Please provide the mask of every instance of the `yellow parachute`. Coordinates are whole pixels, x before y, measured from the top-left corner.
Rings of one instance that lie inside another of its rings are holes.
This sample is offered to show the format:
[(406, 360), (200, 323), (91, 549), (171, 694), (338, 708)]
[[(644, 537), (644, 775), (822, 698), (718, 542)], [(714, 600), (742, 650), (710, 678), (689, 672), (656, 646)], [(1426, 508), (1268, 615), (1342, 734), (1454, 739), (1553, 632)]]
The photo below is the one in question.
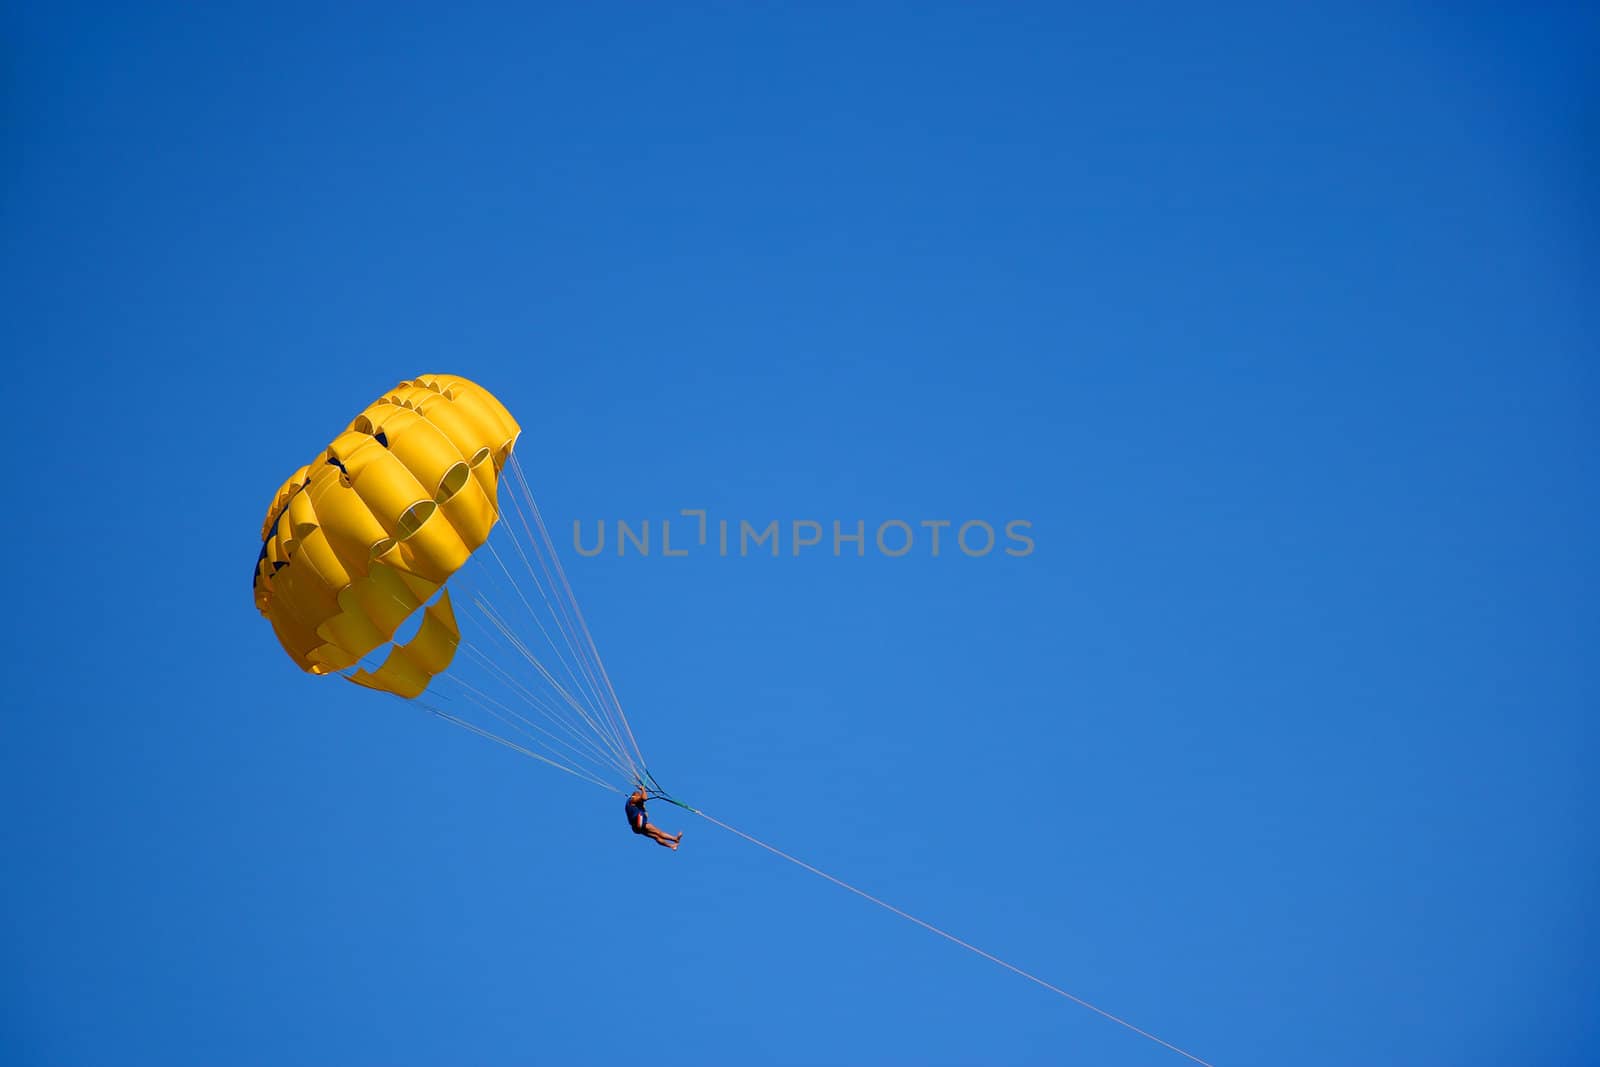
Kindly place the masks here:
[(358, 684), (413, 699), (453, 660), (461, 637), (445, 583), (487, 539), (498, 518), (499, 482), (521, 427), (491, 392), (461, 377), (426, 374), (401, 383), (368, 406), (311, 463), (295, 472), (279, 489), (265, 518), (252, 587), (257, 608), (270, 622), (281, 645), (302, 669), (314, 674), (347, 671), (392, 640), (403, 622), (426, 603), (422, 624), (412, 639), (392, 647), (377, 670), (354, 669), (344, 676)]

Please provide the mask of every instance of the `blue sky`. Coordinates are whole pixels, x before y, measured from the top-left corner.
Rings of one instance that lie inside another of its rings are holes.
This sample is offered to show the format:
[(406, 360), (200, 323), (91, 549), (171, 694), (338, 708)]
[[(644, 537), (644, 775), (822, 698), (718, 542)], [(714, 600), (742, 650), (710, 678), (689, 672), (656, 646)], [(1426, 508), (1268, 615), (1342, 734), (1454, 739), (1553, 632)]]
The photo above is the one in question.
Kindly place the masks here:
[(1031, 556), (576, 558), (569, 570), (651, 767), (689, 801), (1218, 1064), (1577, 1064), (1598, 1059), (1595, 823), (1595, 15), (1571, 9), (1114, 6), (492, 7), (52, 5), (6, 11), (1, 214), (11, 470), (12, 680), (0, 766), (8, 812), (0, 934), (0, 1046), (13, 1064), (1179, 1064), (1180, 1058), (700, 821), (673, 855), (628, 836), (617, 799), (341, 682), (303, 677), (277, 647), (244, 587), (272, 491), (382, 389), (427, 370), (468, 375), (493, 389), (523, 421), (519, 451), (552, 524), (665, 518), (696, 506), (730, 519), (1030, 521)]

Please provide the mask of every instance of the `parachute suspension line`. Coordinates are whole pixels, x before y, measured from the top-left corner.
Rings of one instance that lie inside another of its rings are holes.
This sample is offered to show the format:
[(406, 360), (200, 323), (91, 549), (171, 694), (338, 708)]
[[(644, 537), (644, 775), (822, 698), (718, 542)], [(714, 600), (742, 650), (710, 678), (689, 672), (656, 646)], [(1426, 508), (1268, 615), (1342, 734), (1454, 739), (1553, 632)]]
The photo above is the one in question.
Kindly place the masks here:
[[(581, 681), (575, 676), (559, 646), (546, 632), (547, 639), (558, 654), (573, 683), (597, 711), (603, 711), (604, 706), (590, 668), (577, 645), (570, 621), (558, 593), (554, 605), (550, 599), (555, 584), (549, 580), (548, 569), (540, 553), (538, 543), (529, 531), (511, 481), (502, 478), (501, 491), (527, 533), (526, 547), (509, 517), (502, 512), (502, 523), (556, 628), (583, 677)], [(533, 566), (535, 558), (546, 573), (544, 580)], [(607, 723), (621, 745), (621, 735), (607, 719)]]
[(548, 721), (563, 730), (571, 741), (584, 747), (581, 751), (502, 702), (496, 701), (481, 689), (460, 677), (450, 676), (457, 685), (471, 692), (482, 700), (487, 700), (524, 723), (528, 729), (536, 730), (573, 752), (595, 763), (612, 768), (625, 776), (627, 770), (618, 764), (615, 758), (599, 747), (593, 738), (577, 729), (566, 719), (547, 707), (475, 646), (468, 643), (463, 645), (484, 669), (494, 674), (521, 699), (535, 710), (543, 711)]
[(1052, 992), (1203, 1067), (1214, 1067), (1209, 1062), (1115, 1015), (878, 898), (701, 811), (667, 797), (662, 797), (696, 814), (707, 821), (898, 916), (907, 920)]
[[(452, 677), (453, 681), (465, 691), (464, 697), (507, 725), (530, 739), (556, 758), (570, 760), (574, 766), (580, 766), (597, 774), (606, 774), (607, 763), (575, 747), (459, 677)], [(570, 754), (565, 756), (557, 752), (556, 746)], [(535, 733), (542, 735), (546, 740), (535, 737)]]
[[(594, 720), (589, 711), (565, 689), (505, 622), (481, 594), (475, 597), (475, 605), (509, 647), (523, 658), (540, 676), (551, 689), (611, 751), (619, 769), (626, 778), (632, 774), (632, 765), (619, 740)], [(545, 705), (534, 699), (526, 689), (508, 678), (533, 705), (558, 722), (567, 722), (557, 706)]]
[(550, 673), (520, 638), (486, 599), (480, 597), (476, 606), (510, 646), (526, 660), (545, 681), (559, 698), (597, 735), (606, 742), (617, 758), (631, 769), (631, 762), (619, 738), (595, 720), (589, 709), (564, 688)]
[[(527, 539), (526, 550), (508, 514), (500, 525), (506, 529), (576, 663), (580, 673), (588, 683), (586, 695), (594, 699), (591, 707), (623, 754), (632, 781), (640, 781), (643, 756), (617, 700), (562, 565), (539, 515), (536, 503), (514, 453), (507, 461), (515, 479), (502, 478), (501, 488)], [(529, 511), (534, 515), (543, 536), (536, 536), (528, 521)], [(528, 502), (526, 510), (513, 488), (518, 486)], [(540, 571), (535, 571), (533, 563), (536, 559)], [(605, 692), (600, 691), (602, 678), (605, 684)], [(546, 636), (554, 648), (555, 641)]]
[[(577, 755), (612, 768), (622, 781), (638, 781), (640, 768), (628, 751), (622, 733), (603, 712), (606, 706), (589, 670), (561, 610), (545, 590), (554, 583), (541, 580), (510, 513), (518, 508), (509, 477), (501, 480), (501, 520), (494, 528), (477, 565), (457, 574), (452, 583), (459, 621), (480, 632), (485, 642), (481, 647), (464, 633), (459, 646), (469, 653), (476, 677), (469, 683), (458, 670), (439, 676), (461, 685), (478, 712), (485, 711), (532, 740), (528, 726), (560, 745), (560, 750), (541, 740), (537, 746), (564, 760)], [(522, 604), (549, 650), (536, 651), (529, 644), (528, 629), (519, 621), (515, 627), (493, 601), (507, 592)], [(533, 712), (566, 738), (557, 737), (527, 717)], [(531, 595), (522, 582), (532, 580), (538, 595)], [(522, 561), (521, 569), (508, 565), (513, 554)], [(502, 699), (491, 704), (490, 688)], [(507, 703), (525, 706), (526, 715)], [(511, 537), (510, 548), (497, 542)], [(586, 751), (578, 754), (568, 740)], [(523, 725), (507, 721), (508, 713)], [(546, 607), (547, 619), (538, 608)]]
[[(523, 592), (520, 585), (494, 547), (491, 539), (485, 546), (504, 574), (537, 627), (554, 653), (563, 671), (581, 696), (593, 702), (591, 706), (598, 708), (600, 703), (591, 686), (587, 692), (573, 671), (561, 649), (544, 625), (544, 621)], [(540, 594), (556, 625), (571, 649), (571, 640), (562, 627), (560, 618), (551, 606), (542, 586), (513, 530), (503, 521), (500, 525), (506, 527), (506, 532)], [(575, 707), (578, 703), (567, 691), (531, 653), (524, 648), (523, 653), (558, 694)], [(614, 747), (621, 753), (622, 742), (619, 734), (608, 739), (615, 741)], [(501, 619), (493, 620), (502, 631), (510, 632)], [(602, 731), (591, 722), (590, 725), (599, 732), (615, 734), (615, 731)], [(487, 597), (480, 595), (479, 599), (487, 604)], [(586, 714), (585, 721), (589, 721)]]
[[(560, 744), (560, 740), (533, 721), (489, 696), (461, 676), (461, 672), (442, 673), (436, 680), (450, 681), (466, 691), (460, 695), (519, 733), (524, 734), (549, 753), (549, 758), (529, 751), (488, 729), (424, 701), (411, 701), (426, 708), (437, 717), (518, 751), (530, 757), (597, 784), (603, 784), (599, 779), (607, 773), (599, 765), (611, 766), (626, 781), (630, 781), (630, 770), (619, 761), (619, 755), (608, 755), (595, 744), (594, 738), (580, 731), (547, 702), (541, 701), (514, 677), (469, 641), (461, 641), (461, 646), (474, 655), (487, 672), (495, 673), (502, 684), (518, 690), (516, 694), (533, 707), (545, 713), (556, 725), (560, 726), (595, 753), (595, 757), (589, 757), (563, 744), (571, 752), (587, 760), (588, 766), (580, 771), (577, 764), (556, 751), (549, 742), (539, 741), (528, 728), (551, 737)], [(388, 598), (404, 608), (411, 607), (390, 592)], [(505, 712), (523, 722), (523, 726), (511, 721), (500, 712)], [(447, 695), (434, 690), (436, 699), (450, 699)], [(596, 729), (597, 736), (606, 742), (606, 735)], [(478, 622), (476, 617), (466, 613), (466, 620)], [(350, 672), (341, 672), (346, 678), (350, 678)], [(606, 789), (614, 789), (609, 785), (605, 785)]]
[[(517, 691), (517, 695), (531, 706), (543, 712), (553, 722), (567, 730), (573, 737), (590, 748), (600, 758), (583, 771), (552, 748), (548, 743), (537, 741), (554, 759), (526, 751), (529, 756), (598, 784), (599, 778), (607, 773), (594, 764), (604, 764), (614, 768), (625, 781), (630, 779), (630, 771), (615, 755), (609, 756), (598, 748), (594, 739), (578, 730), (552, 706), (538, 699), (502, 667), (469, 642), (464, 641), (460, 644), (475, 656), (486, 671), (498, 676), (498, 680)], [(483, 702), (488, 700), (534, 729), (553, 737), (525, 717), (483, 693), (460, 676), (460, 672), (451, 672), (438, 676), (472, 692), (463, 694), (464, 698), (531, 739), (533, 735)], [(415, 702), (440, 718), (520, 751), (524, 750), (507, 739), (468, 720), (419, 700)], [(398, 605), (407, 606), (391, 593), (389, 598)], [(449, 700), (447, 695), (434, 691), (438, 699)], [(465, 613), (464, 618), (477, 623), (476, 617)], [(605, 741), (605, 735), (597, 730), (596, 736)]]
[[(601, 782), (612, 777), (613, 772), (604, 764), (573, 749), (535, 723), (461, 679), (455, 678), (461, 691), (454, 694), (436, 694), (439, 699), (453, 705), (459, 702), (463, 707), (454, 709), (461, 714), (447, 712), (435, 705), (426, 705), (430, 711), (440, 711), (454, 719), (462, 719), (472, 731), (503, 741), (510, 739), (465, 717), (468, 709), (487, 714), (520, 734), (544, 753), (528, 753), (540, 761), (560, 768), (590, 781)], [(562, 744), (568, 751), (560, 751), (555, 744)], [(537, 735), (542, 734), (557, 743), (552, 743)], [(515, 744), (520, 751), (526, 744)]]
[[(523, 593), (521, 587), (494, 546), (492, 537), (484, 545), (498, 565), (547, 643), (555, 653), (558, 662), (574, 688), (582, 692), (582, 684), (576, 676), (561, 649), (547, 629), (542, 618)], [(541, 594), (543, 590), (538, 584), (537, 577), (532, 575), (532, 569), (524, 556), (523, 561)], [(521, 556), (521, 546), (512, 536), (512, 543)], [(548, 610), (549, 606), (547, 597), (545, 603)]]
[(411, 700), (407, 702), (421, 707), (436, 717), (527, 757), (549, 765), (590, 783), (612, 792), (621, 792), (617, 787), (603, 780), (583, 773), (573, 768), (549, 759), (476, 724), (452, 714), (428, 702), (420, 700)]
[[(602, 734), (611, 739), (612, 745), (627, 766), (625, 776), (631, 781), (639, 781), (642, 759), (635, 748), (631, 751), (612, 706), (601, 692), (598, 680), (598, 671), (576, 634), (572, 617), (573, 606), (550, 575), (548, 558), (530, 534), (532, 553), (546, 575), (542, 581), (536, 573), (532, 576), (558, 624), (558, 628), (578, 664), (585, 683), (584, 692), (588, 698), (587, 707), (600, 722)], [(517, 509), (527, 529), (514, 495), (508, 493), (513, 509)]]
[(611, 707), (626, 733), (640, 766), (646, 764), (639, 746), (620, 703), (577, 600), (572, 591), (539, 509), (517, 457), (512, 453), (508, 465), (526, 497), (547, 555), (556, 576), (560, 578), (565, 595), (565, 600), (571, 609), (600, 677), (605, 683)]
[[(506, 495), (528, 538), (527, 551), (508, 517), (504, 523), (535, 586), (582, 678), (573, 677), (574, 685), (603, 719), (619, 747), (625, 749), (622, 734), (608, 713), (608, 709), (599, 689), (593, 668), (583, 654), (575, 634), (569, 612), (549, 576), (549, 569), (540, 551), (538, 543), (532, 536), (515, 495), (508, 482)], [(528, 553), (538, 562), (544, 578), (535, 569)]]
[[(573, 689), (593, 707), (600, 708), (601, 702), (592, 682), (587, 684), (577, 676), (561, 647), (551, 635), (538, 611), (534, 607), (494, 546), (492, 536), (486, 546), (554, 654)], [(513, 527), (505, 520), (496, 529), (504, 528), (505, 532), (539, 594), (540, 598), (573, 658), (578, 663), (579, 671), (583, 671), (582, 661), (560, 616), (554, 608)], [(515, 499), (507, 492), (507, 497), (515, 507)]]

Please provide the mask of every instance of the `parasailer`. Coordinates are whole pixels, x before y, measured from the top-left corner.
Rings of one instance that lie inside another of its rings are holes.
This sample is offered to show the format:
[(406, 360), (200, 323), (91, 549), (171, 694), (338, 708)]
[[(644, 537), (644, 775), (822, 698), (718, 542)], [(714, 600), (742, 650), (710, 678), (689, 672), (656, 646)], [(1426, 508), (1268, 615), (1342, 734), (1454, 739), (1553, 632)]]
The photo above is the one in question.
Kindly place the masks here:
[(681, 831), (675, 835), (668, 834), (648, 822), (646, 807), (648, 793), (640, 786), (629, 797), (625, 808), (630, 827), (635, 834), (649, 837), (658, 844), (676, 851), (683, 835)]

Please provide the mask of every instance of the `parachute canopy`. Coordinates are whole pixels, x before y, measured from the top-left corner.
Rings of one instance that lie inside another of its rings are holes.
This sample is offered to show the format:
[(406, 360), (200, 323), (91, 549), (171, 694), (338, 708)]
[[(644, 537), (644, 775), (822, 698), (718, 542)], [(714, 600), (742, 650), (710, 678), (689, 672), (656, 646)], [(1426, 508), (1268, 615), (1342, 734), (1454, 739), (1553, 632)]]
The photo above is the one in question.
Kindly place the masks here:
[(345, 675), (353, 682), (409, 698), (418, 696), (453, 660), (460, 637), (446, 582), (487, 539), (497, 520), (500, 476), (520, 431), (519, 424), (490, 392), (466, 379), (447, 375), (424, 375), (401, 383), (366, 407), (314, 460), (284, 481), (266, 515), (252, 584), (256, 607), (270, 622), (282, 647), (303, 670), (316, 674), (347, 670), (392, 640), (403, 622), (426, 604), (421, 626), (409, 640), (393, 647), (377, 670), (359, 669)]

